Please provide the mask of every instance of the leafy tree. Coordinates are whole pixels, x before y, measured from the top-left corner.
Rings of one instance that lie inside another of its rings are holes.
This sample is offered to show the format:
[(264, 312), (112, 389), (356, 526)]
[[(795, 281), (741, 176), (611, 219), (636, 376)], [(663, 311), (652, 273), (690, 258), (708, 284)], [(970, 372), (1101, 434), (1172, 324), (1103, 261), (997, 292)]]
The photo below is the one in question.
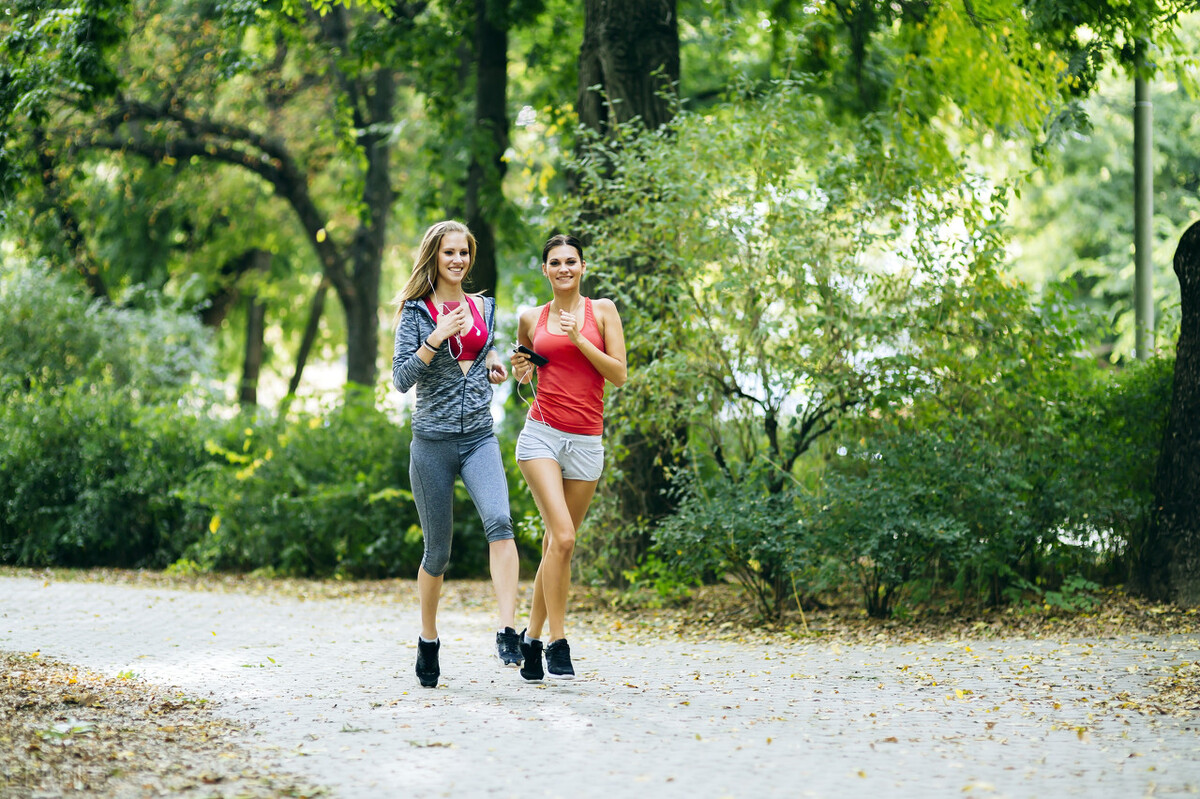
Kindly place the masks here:
[[(635, 435), (687, 426), (688, 436), (675, 441), (696, 469), (714, 468), (721, 479), (740, 481), (750, 493), (778, 494), (788, 485), (801, 458), (848, 413), (869, 408), (887, 409), (921, 388), (925, 354), (913, 344), (913, 318), (945, 307), (945, 296), (970, 291), (976, 271), (992, 272), (1001, 253), (994, 209), (978, 184), (957, 185), (958, 173), (924, 161), (921, 148), (881, 151), (876, 120), (860, 133), (829, 138), (822, 102), (795, 83), (781, 85), (772, 95), (729, 104), (718, 113), (680, 115), (670, 127), (649, 136), (633, 125), (621, 129), (627, 136), (582, 162), (585, 190), (579, 201), (589, 217), (587, 230), (606, 246), (592, 258), (602, 267), (607, 289), (632, 308), (649, 296), (661, 303), (658, 314), (634, 313), (626, 323), (629, 340), (638, 342), (643, 366), (633, 372), (613, 410), (615, 427)], [(767, 574), (777, 589), (787, 584), (786, 573)]]
[[(387, 17), (373, 10), (331, 7), (323, 14), (298, 6), (289, 14), (254, 2), (163, 4), (148, 1), (134, 5), (127, 20), (132, 46), (103, 62), (114, 77), (105, 103), (86, 105), (84, 90), (55, 96), (31, 84), (11, 93), (7, 115), (21, 124), (39, 114), (55, 123), (44, 131), (53, 149), (72, 154), (72, 160), (118, 152), (166, 165), (224, 164), (253, 175), (288, 205), (324, 276), (318, 292), (333, 289), (345, 313), (349, 380), (370, 385), (377, 375), (379, 287), (388, 221), (395, 196), (392, 134), (402, 86), (415, 80), (391, 65), (405, 63), (426, 3), (389, 5)], [(13, 21), (11, 30), (33, 30), (55, 10), (32, 5)], [(436, 28), (440, 20), (422, 17), (420, 22)], [(15, 127), (30, 136), (28, 124)], [(312, 110), (324, 111), (314, 122)]]
[[(1016, 252), (1015, 267), (1035, 287), (1058, 280), (1075, 286), (1076, 300), (1111, 318), (1113, 335), (1097, 341), (1096, 348), (1114, 360), (1123, 360), (1132, 352), (1134, 340), (1133, 301), (1133, 167), (1131, 158), (1133, 131), (1129, 118), (1130, 95), (1127, 85), (1116, 73), (1109, 73), (1096, 92), (1080, 106), (1090, 125), (1056, 147), (1047, 148), (1042, 167), (1031, 174), (1012, 216)], [(1193, 91), (1189, 88), (1187, 68), (1180, 63), (1180, 80), (1154, 82), (1154, 209), (1155, 317), (1168, 320), (1159, 327), (1168, 335), (1177, 316), (1175, 280), (1170, 270), (1171, 254), (1181, 233), (1200, 212), (1196, 189), (1200, 184), (1200, 163), (1186, 144), (1197, 136)], [(1194, 36), (1195, 30), (1184, 28), (1184, 34)]]
[[(575, 108), (581, 131), (576, 145), (595, 142), (583, 158), (583, 165), (607, 174), (627, 139), (620, 127), (631, 124), (645, 131), (659, 131), (667, 125), (678, 110), (674, 98), (679, 77), (679, 35), (675, 0), (588, 0), (584, 5), (583, 37), (579, 53), (578, 87)], [(622, 560), (637, 561), (650, 543), (644, 526), (670, 513), (666, 468), (672, 456), (669, 438), (680, 425), (670, 422), (665, 428), (653, 423), (623, 432), (618, 453), (616, 495), (622, 527), (633, 530)], [(644, 261), (609, 253), (603, 255), (615, 267), (611, 275), (618, 286), (615, 296), (624, 316), (657, 316), (667, 308), (658, 292), (619, 290), (635, 287), (650, 266)], [(603, 219), (619, 212), (591, 191), (583, 192), (581, 221), (568, 228), (580, 234), (585, 242), (607, 243), (606, 238), (593, 238), (587, 220)], [(629, 367), (633, 372), (649, 364), (640, 347), (629, 352)], [(572, 172), (572, 190), (579, 193), (579, 174)]]

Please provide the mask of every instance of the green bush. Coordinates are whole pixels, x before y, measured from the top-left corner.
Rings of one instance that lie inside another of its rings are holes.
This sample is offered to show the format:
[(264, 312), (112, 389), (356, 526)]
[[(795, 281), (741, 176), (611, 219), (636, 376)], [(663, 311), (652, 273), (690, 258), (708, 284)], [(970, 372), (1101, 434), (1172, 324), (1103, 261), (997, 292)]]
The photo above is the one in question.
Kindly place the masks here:
[(1120, 578), (1128, 568), (1152, 501), (1152, 483), (1170, 390), (1170, 359), (1117, 371), (1083, 372), (1072, 378), (1054, 377), (1058, 391), (1040, 396), (1037, 384), (1025, 384), (1026, 407), (998, 392), (968, 415), (949, 414), (936, 402), (911, 407), (900, 421), (878, 421), (857, 432), (861, 437), (831, 464), (822, 492), (823, 512), (813, 520), (826, 554), (858, 578), (869, 614), (886, 617), (902, 591), (917, 591), (926, 596), (941, 588), (954, 588), (962, 600), (994, 604), (1028, 601), (1066, 607), (1085, 607), (1083, 589), (1106, 575)]
[(0, 409), (0, 561), (27, 566), (71, 566), (164, 567), (180, 556), (197, 533), (188, 523), (188, 509), (174, 491), (205, 458), (200, 445), (211, 422), (177, 405), (142, 405), (129, 390), (100, 390), (79, 383), (64, 387), (53, 395), (39, 390), (8, 397)]
[(318, 413), (299, 413), (289, 418), (236, 418), (218, 437), (205, 443), (213, 461), (193, 474), (182, 494), (208, 518), (207, 532), (188, 554), (205, 568), (240, 571), (259, 570), (298, 576), (391, 576), (420, 557), (421, 543), (406, 478), (408, 444), (400, 428), (369, 403), (353, 400)]
[(164, 567), (180, 555), (196, 534), (185, 505), (174, 491), (206, 457), (201, 446), (211, 423), (200, 409), (209, 407), (199, 383), (210, 376), (209, 339), (194, 319), (164, 310), (143, 311), (118, 309), (92, 301), (63, 279), (36, 267), (0, 271), (0, 306), (6, 323), (0, 329), (0, 562), (25, 565)]
[(683, 473), (674, 483), (679, 496), (677, 512), (657, 526), (654, 535), (655, 550), (665, 562), (693, 581), (729, 574), (746, 588), (763, 618), (779, 619), (796, 594), (797, 574), (802, 576), (813, 568), (811, 532), (805, 520), (803, 499), (789, 488), (772, 493), (761, 476), (748, 475), (739, 481), (723, 475), (700, 481), (690, 473)]
[(1122, 582), (1142, 567), (1142, 548), (1153, 500), (1155, 474), (1171, 400), (1175, 360), (1169, 356), (1128, 364), (1119, 370), (1104, 373), (1084, 389), (1072, 408), (1071, 423), (1073, 430), (1071, 459), (1076, 475), (1070, 496), (1073, 506), (1067, 532), (1072, 538), (1104, 555), (1104, 570), (1091, 576), (1111, 582)]
[(0, 310), (6, 323), (0, 327), (0, 394), (37, 387), (52, 391), (62, 390), (77, 381), (116, 388), (129, 387), (140, 401), (163, 395), (167, 401), (193, 383), (197, 376), (212, 377), (212, 338), (194, 316), (159, 306), (148, 310), (118, 308), (95, 301), (60, 276), (41, 267), (4, 268), (0, 272)]
[(968, 522), (953, 514), (962, 493), (962, 465), (939, 437), (921, 433), (895, 436), (878, 448), (847, 455), (840, 467), (830, 471), (825, 481), (820, 510), (812, 518), (824, 554), (858, 585), (867, 613), (874, 618), (889, 618), (901, 591), (920, 581), (937, 584), (940, 569), (955, 568), (967, 550)]

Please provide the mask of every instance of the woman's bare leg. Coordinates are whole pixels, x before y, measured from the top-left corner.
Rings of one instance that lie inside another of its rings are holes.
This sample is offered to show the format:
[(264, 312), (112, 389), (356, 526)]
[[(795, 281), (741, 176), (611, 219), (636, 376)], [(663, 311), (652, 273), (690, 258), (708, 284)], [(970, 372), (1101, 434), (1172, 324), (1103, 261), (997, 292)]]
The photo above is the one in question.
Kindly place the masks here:
[(537, 504), (545, 526), (542, 558), (535, 580), (528, 635), (539, 638), (544, 622), (549, 624), (549, 641), (565, 638), (565, 613), (571, 578), (571, 565), (576, 533), (586, 514), (598, 481), (563, 480), (559, 464), (550, 458), (521, 461), (519, 465)]
[(527, 630), (527, 634), (534, 639), (540, 638), (547, 615), (545, 599), (542, 590), (542, 568), (549, 543), (549, 536), (544, 535), (542, 541), (542, 557), (540, 561), (534, 578), (532, 599)]
[(420, 600), (421, 623), (422, 627), (421, 637), (429, 641), (435, 640), (438, 636), (436, 620), (441, 588), (444, 580), (443, 576), (434, 576), (430, 574), (422, 567), (418, 570), (418, 592)]
[(498, 606), (500, 628), (515, 628), (516, 603), (519, 575), (519, 557), (514, 539), (506, 539), (489, 543), (489, 557), (491, 576)]

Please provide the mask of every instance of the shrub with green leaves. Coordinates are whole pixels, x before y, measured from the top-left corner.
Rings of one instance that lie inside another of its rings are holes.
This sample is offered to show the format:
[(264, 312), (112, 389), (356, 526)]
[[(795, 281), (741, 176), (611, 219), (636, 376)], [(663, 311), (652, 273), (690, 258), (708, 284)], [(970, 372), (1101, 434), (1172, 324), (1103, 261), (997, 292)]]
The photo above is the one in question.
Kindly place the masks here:
[(0, 561), (24, 565), (162, 567), (181, 555), (194, 533), (185, 504), (175, 496), (175, 490), (206, 457), (201, 446), (211, 426), (202, 387), (209, 365), (209, 340), (194, 319), (165, 310), (143, 311), (111, 308), (91, 300), (61, 278), (36, 267), (4, 269), (0, 276), (0, 308), (6, 321), (0, 335)]
[(815, 522), (828, 553), (860, 581), (869, 614), (886, 617), (902, 594), (929, 595), (952, 587), (962, 601), (991, 604), (1033, 602), (1065, 608), (1086, 607), (1083, 591), (1104, 575), (1122, 579), (1150, 508), (1153, 475), (1170, 389), (1170, 359), (1115, 372), (1081, 369), (1011, 385), (1021, 396), (1007, 396), (1002, 386), (993, 387), (984, 403), (947, 412), (943, 397), (914, 406), (898, 419), (860, 425), (842, 457), (835, 458), (823, 482), (823, 512)]
[(314, 413), (299, 413), (284, 418), (234, 419), (220, 436), (205, 443), (213, 461), (193, 474), (182, 494), (208, 517), (207, 532), (188, 554), (205, 568), (240, 571), (261, 570), (285, 575), (378, 577), (412, 573), (404, 569), (420, 559), (421, 539), (407, 483), (408, 442), (403, 430), (367, 401), (350, 395), (346, 402)]
[(803, 575), (813, 569), (811, 530), (805, 519), (803, 500), (790, 490), (771, 492), (763, 479), (751, 475), (738, 481), (718, 475), (702, 481), (690, 473), (682, 473), (673, 484), (680, 494), (677, 512), (657, 526), (654, 535), (655, 553), (683, 574), (696, 581), (729, 574), (748, 591), (763, 618), (778, 619), (797, 595), (796, 582), (799, 573), (801, 585), (808, 585)]
[(939, 570), (954, 569), (968, 548), (968, 524), (954, 515), (952, 497), (960, 491), (961, 465), (937, 436), (919, 433), (895, 436), (878, 448), (845, 455), (839, 468), (833, 469), (826, 475), (820, 508), (811, 519), (824, 552), (858, 586), (868, 615), (875, 618), (889, 618), (900, 593), (918, 581), (938, 582)]
[(176, 495), (176, 489), (206, 458), (200, 446), (212, 423), (203, 416), (176, 405), (144, 405), (127, 390), (101, 391), (76, 383), (52, 395), (39, 391), (11, 397), (0, 407), (0, 551), (0, 561), (19, 565), (84, 567), (101, 566), (163, 568), (179, 557), (197, 534), (186, 505)]
[(6, 323), (0, 326), (0, 393), (37, 387), (55, 392), (77, 381), (115, 388), (129, 388), (139, 399), (150, 400), (161, 393), (167, 402), (199, 378), (213, 376), (211, 337), (195, 316), (156, 304), (149, 293), (144, 296), (151, 306), (149, 310), (120, 308), (98, 302), (43, 264), (0, 268), (0, 310)]
[(1120, 369), (1104, 371), (1079, 390), (1077, 398), (1069, 407), (1070, 463), (1076, 475), (1069, 494), (1070, 510), (1064, 533), (1100, 556), (1101, 571), (1094, 576), (1118, 583), (1144, 567), (1142, 549), (1154, 497), (1154, 479), (1169, 412), (1174, 374), (1174, 357), (1168, 355), (1141, 362), (1129, 363)]

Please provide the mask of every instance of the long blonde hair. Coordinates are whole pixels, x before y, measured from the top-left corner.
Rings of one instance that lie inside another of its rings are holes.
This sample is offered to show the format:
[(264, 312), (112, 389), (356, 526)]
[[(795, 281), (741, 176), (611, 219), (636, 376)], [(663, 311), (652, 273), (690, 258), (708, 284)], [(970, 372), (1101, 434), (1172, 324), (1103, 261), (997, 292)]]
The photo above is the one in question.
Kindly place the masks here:
[(397, 321), (405, 301), (422, 298), (434, 291), (438, 275), (437, 258), (444, 236), (449, 233), (463, 233), (467, 240), (470, 258), (464, 275), (464, 279), (469, 275), (475, 261), (476, 251), (476, 240), (466, 225), (452, 220), (446, 220), (433, 225), (426, 230), (422, 241), (410, 276), (405, 285), (392, 301), (396, 308)]

